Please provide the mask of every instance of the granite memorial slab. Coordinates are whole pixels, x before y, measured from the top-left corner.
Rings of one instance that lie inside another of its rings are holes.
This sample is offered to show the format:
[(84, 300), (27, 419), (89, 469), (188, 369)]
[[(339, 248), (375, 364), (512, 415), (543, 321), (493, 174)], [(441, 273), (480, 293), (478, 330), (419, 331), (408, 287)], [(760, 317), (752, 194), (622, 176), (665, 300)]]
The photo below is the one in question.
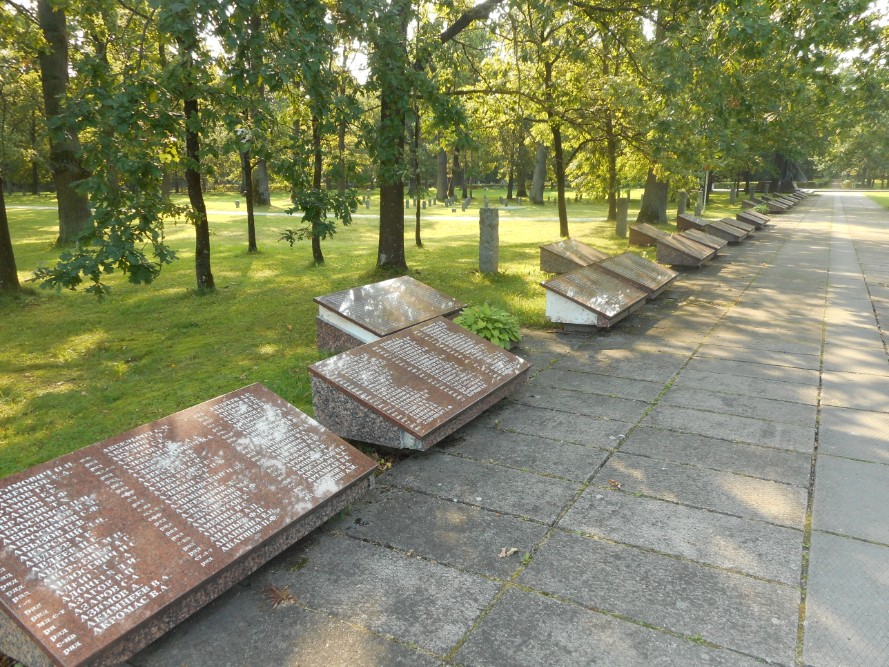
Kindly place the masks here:
[(0, 651), (31, 667), (109, 665), (123, 662), (362, 495), (371, 485), (375, 462), (261, 385), (252, 385), (0, 480)]
[(343, 437), (393, 448), (427, 449), (508, 395), (526, 381), (529, 363), (444, 318), (440, 317), (308, 366), (311, 377), (315, 419)]
[(622, 279), (648, 294), (648, 298), (655, 298), (677, 279), (679, 274), (672, 270), (633, 253), (623, 253), (623, 254), (608, 258), (598, 263), (599, 268), (617, 278)]
[(710, 221), (706, 228), (706, 233), (723, 239), (731, 243), (739, 243), (747, 237), (748, 233), (737, 227), (718, 221)]
[(770, 221), (770, 217), (752, 210), (748, 210), (746, 211), (742, 211), (736, 214), (736, 219), (739, 221), (754, 225), (758, 229), (764, 228)]
[(760, 203), (751, 199), (744, 199), (741, 204), (743, 209), (753, 209), (761, 204)]
[(403, 276), (314, 298), (319, 308), (316, 324), (318, 349), (335, 352), (347, 350), (440, 316), (451, 318), (457, 315), (465, 304), (409, 276)]
[(608, 258), (608, 254), (573, 239), (564, 239), (558, 242), (546, 245), (540, 247), (540, 269), (544, 272), (559, 274), (563, 274)]
[(728, 245), (728, 241), (710, 234), (706, 232), (692, 229), (688, 229), (680, 232), (681, 236), (711, 248), (715, 250), (717, 254), (721, 253)]
[(686, 213), (678, 215), (676, 226), (679, 231), (691, 230), (706, 231), (706, 227), (710, 221), (701, 217), (700, 217)]
[(598, 264), (594, 264), (540, 283), (546, 291), (546, 315), (552, 321), (576, 328), (587, 327), (608, 328), (625, 317), (645, 303), (648, 294), (622, 277), (616, 277), (602, 269)]
[(640, 223), (630, 227), (630, 242), (633, 243), (634, 233), (641, 245), (657, 245), (657, 262), (664, 265), (698, 267), (711, 260), (716, 254), (715, 249), (692, 240), (686, 237), (668, 234), (646, 223)]
[(721, 218), (718, 222), (732, 226), (740, 229), (749, 235), (753, 233), (757, 229), (755, 225), (749, 223), (734, 219), (726, 217), (727, 218)]

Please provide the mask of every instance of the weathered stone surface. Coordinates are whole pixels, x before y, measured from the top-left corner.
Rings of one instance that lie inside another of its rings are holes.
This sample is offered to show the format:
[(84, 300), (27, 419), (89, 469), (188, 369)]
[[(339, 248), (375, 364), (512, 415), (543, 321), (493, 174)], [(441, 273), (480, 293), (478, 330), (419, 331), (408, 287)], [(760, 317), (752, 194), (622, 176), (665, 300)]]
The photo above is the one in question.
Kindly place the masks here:
[(338, 352), (347, 350), (362, 345), (365, 341), (353, 336), (339, 328), (316, 316), (316, 342), (318, 350), (329, 352)]
[(596, 476), (594, 483), (606, 489), (610, 487), (609, 479), (617, 481), (626, 493), (636, 493), (741, 517), (761, 520), (802, 530), (804, 526), (808, 493), (806, 489), (777, 482), (757, 479), (751, 477), (625, 454), (623, 450), (612, 458)]
[[(360, 505), (353, 507), (349, 514), (330, 524), (330, 529), (344, 532), (348, 536), (370, 541), (464, 570), (502, 579), (509, 579), (521, 565), (522, 558), (546, 533), (548, 526), (501, 513), (490, 511), (445, 499), (399, 489), (379, 488), (370, 493)], [(503, 559), (499, 555), (504, 548), (520, 550), (515, 554)]]
[(748, 361), (753, 363), (770, 364), (817, 371), (820, 367), (820, 357), (815, 355), (783, 353), (766, 350), (755, 350), (746, 348), (718, 345), (707, 343), (698, 351), (697, 356), (737, 361)]
[(681, 231), (680, 236), (713, 249), (719, 254), (723, 252), (728, 245), (728, 241), (716, 236), (714, 236), (704, 231), (699, 231), (695, 229), (690, 229)]
[(556, 531), (538, 552), (518, 581), (522, 584), (599, 609), (619, 614), (659, 627), (785, 664), (793, 663), (798, 615), (799, 591), (795, 587), (760, 581), (752, 578), (625, 546)]
[(817, 408), (813, 405), (806, 405), (779, 400), (754, 397), (744, 397), (715, 390), (704, 392), (691, 388), (673, 386), (662, 399), (661, 404), (671, 405), (726, 414), (735, 415), (808, 427), (814, 427), (816, 422)]
[(438, 318), (311, 365), (314, 413), (318, 421), (345, 437), (397, 448), (426, 449), (501, 400), (525, 381), (529, 367), (527, 362), (443, 318)]
[(885, 413), (825, 406), (821, 411), (822, 418), (819, 433), (819, 451), (824, 454), (889, 464), (889, 414)]
[(705, 229), (707, 233), (723, 239), (731, 243), (738, 243), (745, 239), (748, 234), (741, 229), (731, 225), (723, 223), (719, 221), (709, 221)]
[(822, 374), (822, 403), (826, 405), (889, 413), (889, 375), (884, 376), (867, 374), (827, 371)]
[(802, 386), (817, 387), (820, 380), (819, 372), (814, 369), (806, 369), (747, 361), (712, 357), (704, 357), (698, 356), (690, 360), (685, 372), (692, 371), (698, 371), (716, 374), (726, 374), (766, 380), (775, 380), (786, 383), (798, 384)]
[(632, 432), (621, 447), (621, 452), (643, 455), (658, 459), (693, 465), (750, 476), (756, 478), (781, 482), (804, 488), (808, 487), (811, 470), (811, 455), (742, 443), (737, 443), (726, 440), (647, 427), (639, 427)]
[[(409, 276), (404, 276), (345, 290), (314, 298), (319, 307), (319, 319), (366, 343), (440, 316), (455, 316), (465, 304)], [(319, 350), (322, 341), (319, 329)], [(325, 347), (332, 351), (339, 348)]]
[(569, 388), (574, 391), (607, 396), (650, 402), (654, 401), (663, 389), (663, 383), (644, 380), (630, 379), (559, 368), (547, 368), (535, 376), (529, 387)]
[(801, 384), (789, 382), (737, 375), (733, 377), (731, 384), (727, 383), (724, 373), (702, 371), (686, 368), (675, 381), (674, 387), (690, 387), (712, 391), (730, 391), (737, 396), (758, 397), (762, 399), (793, 402), (814, 406), (818, 404), (818, 385)]
[(604, 259), (597, 265), (602, 269), (613, 276), (626, 281), (648, 294), (650, 299), (658, 296), (678, 278), (678, 273), (633, 253), (624, 253), (613, 257)]
[(657, 245), (657, 263), (676, 266), (700, 266), (714, 257), (717, 252), (713, 249), (686, 238), (670, 235), (646, 223), (630, 226), (630, 243), (636, 245)]
[(760, 214), (751, 210), (746, 210), (736, 214), (736, 220), (752, 224), (758, 229), (761, 229), (771, 222), (768, 215)]
[[(704, 646), (642, 626), (533, 593), (512, 588), (508, 591), (497, 606), (482, 622), (455, 657), (459, 664), (500, 666), (505, 664), (517, 666), (606, 664), (611, 665), (699, 665), (752, 666), (759, 663), (736, 653)], [(539, 621), (542, 617), (550, 620), (545, 625)]]
[(815, 426), (805, 427), (789, 424), (665, 405), (658, 405), (644, 420), (645, 425), (702, 435), (719, 437), (735, 441), (809, 453), (814, 449), (815, 435)]
[(889, 594), (889, 547), (813, 531), (808, 574), (806, 608), (806, 621), (803, 652), (804, 665), (877, 665), (885, 662), (889, 637), (889, 616), (886, 612), (886, 601)]
[(481, 208), (479, 212), (480, 238), (479, 245), (479, 272), (484, 273), (497, 273), (499, 266), (499, 210), (495, 208)]
[(610, 255), (574, 239), (564, 239), (558, 242), (546, 245), (540, 247), (540, 269), (544, 272), (560, 274), (569, 272), (605, 259)]
[[(260, 385), (252, 385), (12, 476), (0, 482), (0, 541), (0, 606), (21, 625), (36, 648), (20, 658), (32, 665), (108, 663), (124, 660), (299, 539), (368, 489), (375, 463)], [(14, 655), (21, 647), (10, 648), (0, 635), (1, 650)]]
[(746, 574), (797, 586), (800, 577), (803, 531), (682, 506), (671, 502), (627, 495), (623, 493), (590, 487), (558, 523), (561, 528), (580, 531), (594, 536), (651, 549)]
[(748, 234), (753, 233), (757, 228), (757, 226), (739, 219), (725, 218), (721, 218), (719, 222), (733, 226), (739, 228)]
[(615, 277), (601, 269), (598, 262), (540, 283), (546, 291), (546, 315), (551, 321), (560, 323), (586, 325), (608, 328), (625, 317), (645, 303), (648, 294), (624, 279)]
[(270, 586), (287, 590), (304, 607), (392, 637), (398, 641), (444, 655), (465, 633), (501, 585), (482, 577), (347, 537), (328, 534), (289, 552), (251, 580), (253, 589), (264, 591)]
[(154, 667), (218, 665), (222, 666), (260, 664), (284, 667), (327, 667), (347, 664), (390, 665), (394, 667), (433, 667), (442, 663), (423, 652), (383, 638), (355, 626), (294, 604), (283, 604), (275, 608), (268, 596), (261, 591), (240, 587), (217, 602), (212, 604), (127, 662), (137, 667)]
[(491, 463), (582, 482), (587, 480), (599, 466), (608, 454), (608, 450), (551, 439), (546, 433), (536, 436), (501, 431), (473, 425), (457, 432), (440, 445), (441, 451), (467, 457), (482, 463)]
[(547, 477), (437, 453), (428, 453), (412, 457), (391, 470), (379, 479), (380, 484), (412, 489), (496, 511), (551, 523), (580, 487), (580, 483)]
[(823, 530), (889, 545), (889, 522), (875, 521), (874, 518), (884, 516), (885, 510), (889, 505), (889, 465), (865, 461), (859, 461), (820, 455), (816, 465), (816, 481), (812, 520), (812, 529)]
[(676, 224), (678, 231), (693, 230), (704, 231), (709, 221), (694, 215), (685, 213), (678, 215)]
[(545, 389), (529, 385), (516, 393), (512, 400), (520, 404), (595, 417), (631, 422), (637, 421), (650, 406), (646, 402), (623, 398), (599, 395), (592, 395), (588, 393), (553, 387)]

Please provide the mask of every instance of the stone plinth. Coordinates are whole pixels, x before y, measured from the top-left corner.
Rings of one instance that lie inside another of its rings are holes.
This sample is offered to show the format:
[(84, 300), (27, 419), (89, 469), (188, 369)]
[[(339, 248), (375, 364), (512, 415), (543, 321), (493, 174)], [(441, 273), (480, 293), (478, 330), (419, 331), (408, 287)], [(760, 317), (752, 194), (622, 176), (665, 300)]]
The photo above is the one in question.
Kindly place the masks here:
[(481, 208), (479, 212), (480, 235), (479, 250), (479, 272), (484, 273), (497, 273), (499, 266), (499, 210), (495, 208)]
[(692, 230), (704, 231), (709, 221), (696, 215), (684, 214), (680, 214), (677, 218), (676, 226), (679, 231)]
[(719, 254), (728, 246), (728, 241), (705, 232), (694, 229), (690, 229), (680, 232), (680, 236), (713, 249)]
[(688, 199), (688, 192), (684, 191), (679, 191), (677, 196), (678, 200), (677, 205), (677, 215), (681, 215), (685, 213), (687, 209)]
[(641, 223), (630, 227), (630, 238), (632, 243), (634, 232), (639, 239), (648, 241), (644, 245), (657, 245), (657, 263), (675, 266), (683, 266), (698, 267), (710, 260), (716, 255), (716, 250), (682, 236), (670, 235), (646, 223)]
[(725, 217), (718, 221), (724, 224), (727, 224), (740, 229), (748, 234), (752, 234), (758, 228), (754, 225), (743, 221)]
[(529, 363), (443, 318), (427, 322), (312, 365), (309, 369), (312, 379), (313, 402), (316, 419), (343, 437), (395, 448), (426, 449), (483, 412), (526, 381)]
[(374, 462), (261, 385), (253, 385), (8, 477), (0, 485), (0, 651), (32, 667), (48, 665), (112, 665), (124, 661), (332, 516), (371, 487)]
[(540, 251), (540, 271), (558, 274), (566, 273), (600, 261), (609, 257), (609, 255), (581, 242), (571, 239), (564, 239), (558, 242), (541, 246)]
[(647, 293), (624, 279), (604, 271), (598, 264), (594, 264), (540, 283), (546, 289), (546, 315), (553, 322), (572, 325), (583, 325), (591, 327), (608, 328), (628, 315), (646, 302)]
[(770, 217), (752, 210), (745, 211), (742, 211), (736, 214), (736, 220), (754, 225), (758, 229), (764, 228), (770, 221)]
[(314, 298), (319, 307), (316, 323), (318, 349), (337, 352), (346, 350), (375, 340), (439, 316), (455, 317), (465, 304), (435, 289), (408, 276), (403, 276)]
[(628, 282), (637, 288), (647, 293), (649, 298), (655, 298), (677, 279), (679, 274), (670, 269), (632, 253), (625, 253), (603, 260), (598, 264), (599, 268), (613, 276)]

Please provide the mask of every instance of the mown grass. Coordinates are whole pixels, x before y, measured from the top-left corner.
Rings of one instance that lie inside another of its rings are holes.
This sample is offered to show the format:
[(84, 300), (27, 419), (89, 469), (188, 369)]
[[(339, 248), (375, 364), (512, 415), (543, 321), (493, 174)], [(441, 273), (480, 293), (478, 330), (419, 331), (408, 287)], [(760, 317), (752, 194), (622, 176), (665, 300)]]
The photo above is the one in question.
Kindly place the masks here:
[[(201, 296), (194, 289), (193, 230), (186, 224), (169, 225), (166, 238), (180, 255), (151, 286), (132, 286), (119, 276), (111, 276), (112, 295), (103, 302), (83, 293), (46, 291), (33, 286), (20, 298), (0, 298), (0, 477), (92, 443), (253, 382), (260, 382), (311, 415), (311, 391), (306, 367), (321, 357), (315, 348), (314, 296), (385, 278), (374, 270), (378, 226), (376, 201), (368, 211), (362, 205), (354, 222), (323, 244), (327, 263), (313, 267), (308, 242), (292, 249), (277, 240), (282, 230), (299, 222), (281, 214), (288, 202), (278, 199), (257, 219), (259, 254), (246, 253), (245, 212), (234, 207), (235, 195), (211, 195), (207, 200), (211, 215), (213, 270), (218, 290)], [(414, 277), (469, 303), (489, 302), (516, 314), (525, 327), (545, 327), (544, 294), (538, 283), (547, 277), (539, 271), (539, 245), (559, 239), (555, 205), (500, 209), (500, 273), (490, 277), (477, 273), (478, 212), (476, 206), (464, 213), (437, 205), (423, 212), (423, 249), (413, 244), (413, 211), (406, 218), (406, 257)], [(56, 215), (52, 198), (15, 195), (6, 199), (20, 279), (26, 281), (36, 267), (55, 262)], [(616, 238), (602, 203), (569, 203), (571, 236), (613, 254), (627, 250), (626, 240)], [(721, 195), (717, 195), (706, 216), (734, 215)], [(504, 192), (490, 191), (492, 203)], [(485, 192), (476, 191), (476, 202)]]
[(889, 192), (883, 192), (879, 193), (873, 193), (868, 195), (871, 199), (875, 201), (883, 207), (889, 210)]

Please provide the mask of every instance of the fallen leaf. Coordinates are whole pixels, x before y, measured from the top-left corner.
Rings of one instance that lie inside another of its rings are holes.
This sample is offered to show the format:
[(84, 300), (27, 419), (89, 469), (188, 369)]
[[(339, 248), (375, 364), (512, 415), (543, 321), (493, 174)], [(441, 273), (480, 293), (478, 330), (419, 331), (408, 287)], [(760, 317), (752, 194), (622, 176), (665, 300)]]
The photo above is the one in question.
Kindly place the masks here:
[(277, 607), (288, 604), (293, 604), (297, 602), (296, 598), (291, 593), (288, 588), (280, 588), (273, 586), (268, 586), (263, 592), (274, 608)]
[(615, 489), (620, 490), (622, 487), (621, 483), (613, 479), (608, 479), (608, 483), (611, 487)]
[(518, 553), (519, 549), (514, 547), (509, 549), (503, 548), (499, 554), (499, 558), (506, 558)]

